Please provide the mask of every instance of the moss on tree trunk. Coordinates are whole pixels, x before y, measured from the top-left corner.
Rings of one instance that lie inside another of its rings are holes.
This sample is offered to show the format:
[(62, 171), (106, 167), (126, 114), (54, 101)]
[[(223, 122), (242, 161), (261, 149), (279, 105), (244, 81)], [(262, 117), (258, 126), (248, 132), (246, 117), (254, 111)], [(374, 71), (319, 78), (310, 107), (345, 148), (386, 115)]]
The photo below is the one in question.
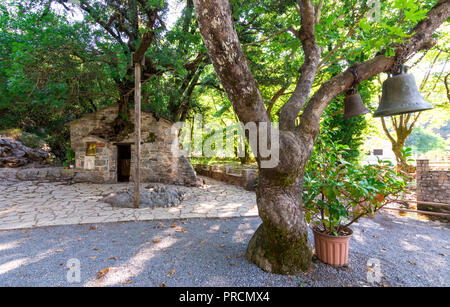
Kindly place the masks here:
[(272, 179), (268, 180), (264, 175), (260, 175), (257, 196), (259, 213), (263, 222), (250, 240), (246, 254), (246, 259), (268, 272), (280, 274), (295, 274), (309, 269), (311, 264), (312, 254), (312, 249), (308, 237), (307, 225), (301, 207), (301, 180), (299, 177), (293, 184), (288, 187), (278, 183)]
[(309, 241), (306, 233), (301, 236), (291, 236), (287, 230), (279, 228), (269, 221), (266, 221), (261, 224), (248, 244), (246, 255), (247, 260), (257, 265), (265, 271), (278, 274), (295, 274), (309, 269), (311, 264), (312, 254)]

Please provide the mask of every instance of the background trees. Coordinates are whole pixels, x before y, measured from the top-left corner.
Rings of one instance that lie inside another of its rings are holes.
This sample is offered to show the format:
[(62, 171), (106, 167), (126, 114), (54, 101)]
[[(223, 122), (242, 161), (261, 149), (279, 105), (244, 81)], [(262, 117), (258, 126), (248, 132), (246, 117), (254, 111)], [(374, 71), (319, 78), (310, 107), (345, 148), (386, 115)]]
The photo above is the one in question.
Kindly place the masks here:
[(59, 157), (64, 158), (69, 139), (67, 123), (86, 113), (94, 112), (98, 109), (114, 103), (119, 104), (121, 111), (108, 137), (120, 135), (121, 131), (133, 128), (128, 121), (128, 111), (133, 102), (134, 76), (132, 66), (132, 55), (146, 58), (143, 73), (143, 109), (174, 120), (185, 120), (192, 108), (199, 106), (192, 97), (200, 76), (209, 61), (197, 30), (192, 1), (187, 1), (185, 8), (169, 30), (166, 26), (168, 5), (166, 1), (94, 1), (82, 0), (77, 2), (61, 0), (47, 1), (29, 1), (7, 1), (1, 7), (0, 30), (1, 73), (0, 129), (19, 128), (30, 132), (41, 133)]
[[(115, 100), (115, 90), (111, 81), (111, 66), (103, 64), (109, 61), (98, 49), (93, 48), (92, 40), (102, 40), (102, 34), (83, 24), (69, 24), (66, 18), (55, 14), (45, 7), (29, 7), (20, 3), (9, 3), (9, 6), (1, 5), (0, 30), (0, 129), (17, 128), (38, 134), (48, 142), (55, 153), (64, 156), (68, 137), (67, 123), (86, 112), (94, 112), (98, 108)], [(105, 48), (112, 47), (105, 43)]]

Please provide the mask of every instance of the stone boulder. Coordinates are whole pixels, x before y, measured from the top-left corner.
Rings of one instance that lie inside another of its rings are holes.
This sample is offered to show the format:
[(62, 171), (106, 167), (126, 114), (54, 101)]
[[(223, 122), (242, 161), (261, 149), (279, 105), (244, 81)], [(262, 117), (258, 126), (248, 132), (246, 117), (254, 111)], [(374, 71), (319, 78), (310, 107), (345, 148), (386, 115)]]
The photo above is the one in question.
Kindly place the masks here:
[[(140, 191), (140, 208), (153, 208), (160, 207), (165, 208), (179, 205), (185, 196), (185, 192), (178, 187), (169, 185), (159, 184), (151, 184)], [(133, 208), (134, 188), (129, 188), (125, 190), (117, 193), (113, 193), (103, 198), (102, 201), (108, 203), (113, 207), (128, 208)]]
[(0, 136), (0, 167), (19, 167), (27, 165), (31, 163), (35, 163), (46, 164), (53, 158), (52, 154), (42, 149), (33, 149), (23, 145), (20, 141), (15, 140), (8, 138)]

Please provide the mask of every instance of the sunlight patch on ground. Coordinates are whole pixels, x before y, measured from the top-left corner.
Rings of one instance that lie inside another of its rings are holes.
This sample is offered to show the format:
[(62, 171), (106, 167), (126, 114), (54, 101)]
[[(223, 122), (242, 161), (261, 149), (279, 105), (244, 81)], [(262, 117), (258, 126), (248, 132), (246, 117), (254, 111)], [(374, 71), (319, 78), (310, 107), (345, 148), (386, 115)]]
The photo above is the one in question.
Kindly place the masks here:
[[(137, 254), (121, 265), (117, 267), (109, 267), (109, 272), (104, 276), (100, 278), (95, 278), (88, 281), (84, 286), (91, 287), (98, 287), (118, 285), (126, 283), (144, 271), (148, 262), (157, 255), (157, 253), (171, 246), (177, 242), (177, 240), (169, 237), (169, 238), (160, 239), (157, 243), (151, 242), (148, 247), (142, 248)], [(157, 240), (160, 238), (155, 238), (152, 240)]]

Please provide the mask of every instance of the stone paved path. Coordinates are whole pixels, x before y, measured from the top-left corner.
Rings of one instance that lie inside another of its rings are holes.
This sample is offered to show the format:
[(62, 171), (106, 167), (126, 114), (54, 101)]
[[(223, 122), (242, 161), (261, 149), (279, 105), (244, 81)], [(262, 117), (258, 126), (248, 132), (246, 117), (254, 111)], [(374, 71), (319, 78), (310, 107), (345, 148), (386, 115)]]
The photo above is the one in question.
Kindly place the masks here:
[(18, 181), (0, 181), (0, 230), (27, 228), (48, 226), (129, 221), (139, 221), (192, 218), (239, 217), (257, 216), (256, 197), (254, 192), (247, 191), (240, 187), (227, 184), (204, 177), (202, 177), (206, 184), (201, 187), (179, 187), (187, 192), (187, 197), (181, 204), (175, 207), (150, 209), (114, 208), (107, 204), (100, 201), (105, 195), (125, 189), (129, 184), (76, 184), (70, 185), (63, 183), (49, 183)]

